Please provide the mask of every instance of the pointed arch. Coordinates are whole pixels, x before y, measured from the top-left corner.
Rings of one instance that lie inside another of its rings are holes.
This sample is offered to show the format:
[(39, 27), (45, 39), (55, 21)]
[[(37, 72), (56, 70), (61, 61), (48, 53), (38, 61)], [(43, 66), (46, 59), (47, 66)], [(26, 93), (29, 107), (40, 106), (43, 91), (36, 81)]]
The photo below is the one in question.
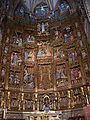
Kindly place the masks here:
[(50, 6), (49, 6), (47, 1), (49, 0), (45, 1), (47, 2), (43, 1), (45, 2), (39, 2), (35, 7), (33, 11), (34, 16), (38, 19), (42, 18), (45, 17), (43, 18), (49, 17), (49, 14), (51, 10), (50, 11)]
[[(16, 14), (22, 16), (23, 14), (24, 16), (24, 14), (27, 9), (24, 3), (19, 0), (18, 4), (17, 5), (14, 10), (14, 16)], [(20, 14), (21, 14), (22, 15), (20, 15)]]
[(72, 10), (73, 6), (70, 0), (58, 0), (56, 4), (55, 9), (57, 9), (61, 2), (65, 2), (69, 5)]

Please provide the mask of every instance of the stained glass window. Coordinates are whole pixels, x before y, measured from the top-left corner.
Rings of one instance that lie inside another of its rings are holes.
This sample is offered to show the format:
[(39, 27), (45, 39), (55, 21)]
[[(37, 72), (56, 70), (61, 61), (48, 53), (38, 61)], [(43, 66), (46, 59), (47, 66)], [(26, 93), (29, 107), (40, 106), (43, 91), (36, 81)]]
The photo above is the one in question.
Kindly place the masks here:
[(64, 31), (64, 41), (65, 43), (73, 40), (73, 36), (72, 29), (71, 27), (66, 27)]
[(22, 5), (18, 7), (14, 14), (15, 16), (19, 16), (17, 15), (22, 16), (24, 15), (24, 7)]
[(22, 5), (19, 10), (19, 15), (22, 16), (24, 15), (24, 7)]
[(61, 2), (59, 7), (60, 13), (62, 13), (66, 11), (70, 11), (70, 6), (64, 1), (65, 2)]
[(59, 15), (57, 9), (54, 14), (55, 15), (55, 19), (57, 19)]
[(10, 9), (9, 8), (9, 2), (10, 1), (6, 0), (1, 1), (4, 3), (6, 10)]

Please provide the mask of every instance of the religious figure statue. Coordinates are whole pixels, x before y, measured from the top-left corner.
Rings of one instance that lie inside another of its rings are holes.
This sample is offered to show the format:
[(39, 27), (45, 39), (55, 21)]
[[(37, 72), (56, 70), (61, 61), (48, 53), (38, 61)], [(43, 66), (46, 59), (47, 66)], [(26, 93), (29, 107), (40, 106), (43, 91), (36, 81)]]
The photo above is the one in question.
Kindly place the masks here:
[(37, 28), (38, 34), (41, 34), (41, 27), (40, 23), (38, 23)]
[(45, 15), (45, 10), (43, 6), (41, 6), (41, 15), (45, 16), (43, 15)]
[(40, 48), (37, 55), (38, 57), (42, 57), (42, 50)]
[(84, 51), (82, 51), (82, 58), (85, 59), (86, 57), (86, 52)]
[(67, 34), (64, 34), (64, 42), (67, 42)]
[(4, 53), (5, 52), (7, 55), (8, 51), (8, 47), (5, 47)]
[(41, 29), (41, 33), (45, 33), (45, 26), (43, 22), (42, 24), (41, 27), (42, 25)]
[(14, 65), (18, 64), (17, 63), (18, 57), (16, 52), (14, 55)]
[(1, 76), (4, 77), (5, 73), (5, 69), (3, 68), (2, 67)]
[(73, 74), (73, 70), (71, 70), (71, 80), (74, 80)]
[(19, 41), (18, 46), (22, 47), (22, 39), (20, 37)]
[(6, 38), (6, 43), (9, 43), (9, 37)]
[(36, 9), (36, 17), (38, 20), (38, 11)]
[(25, 62), (28, 58), (28, 54), (29, 53), (25, 52)]
[(60, 39), (60, 31), (56, 30), (58, 31), (55, 31), (55, 40)]
[(80, 47), (83, 47), (83, 43), (81, 39), (80, 42)]

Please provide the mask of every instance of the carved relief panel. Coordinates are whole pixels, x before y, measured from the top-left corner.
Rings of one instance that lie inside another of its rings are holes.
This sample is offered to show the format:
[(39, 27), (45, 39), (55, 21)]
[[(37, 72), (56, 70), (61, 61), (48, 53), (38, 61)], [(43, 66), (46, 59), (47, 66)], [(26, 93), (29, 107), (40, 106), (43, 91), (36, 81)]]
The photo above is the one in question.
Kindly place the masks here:
[(19, 94), (15, 92), (12, 92), (10, 95), (10, 109), (13, 110), (18, 110), (19, 108), (19, 101), (18, 97), (19, 99)]
[(20, 88), (20, 72), (18, 72), (10, 71), (9, 76), (9, 81), (8, 82), (9, 88)]
[(61, 89), (62, 88), (68, 87), (68, 80), (67, 73), (67, 69), (65, 64), (61, 65), (56, 66), (56, 82), (57, 88)]
[(63, 109), (68, 108), (69, 100), (68, 96), (68, 92), (66, 91), (62, 91), (58, 93), (58, 98), (59, 96), (58, 100), (59, 104), (58, 108), (59, 106), (59, 109)]
[(84, 64), (84, 66), (86, 77), (87, 83), (90, 84), (90, 78), (89, 80), (90, 76), (90, 72), (89, 65), (86, 61)]
[(15, 51), (11, 52), (11, 59), (10, 57), (11, 61), (11, 65), (15, 67), (21, 66), (22, 60), (21, 54), (17, 52), (13, 52)]
[(75, 90), (74, 88), (72, 92), (71, 90), (71, 96), (73, 99), (73, 103), (74, 107), (80, 106), (81, 105), (82, 107), (82, 104), (85, 104), (85, 99), (82, 92), (80, 88), (75, 88)]
[(68, 42), (73, 40), (73, 32), (71, 26), (69, 26), (65, 28), (63, 34), (64, 38), (64, 42), (67, 43), (68, 43)]
[(31, 34), (28, 33), (24, 35), (24, 40), (23, 41), (25, 50), (27, 48), (31, 49), (29, 48), (35, 48), (36, 45), (35, 42), (36, 44), (35, 37)]
[(68, 52), (68, 57), (69, 65), (71, 65), (78, 62), (78, 54), (76, 50), (75, 49), (74, 47), (73, 49), (69, 49)]
[(33, 111), (33, 97), (32, 93), (25, 93), (24, 96), (24, 110), (25, 110), (28, 111), (26, 110)]
[(37, 56), (38, 60), (40, 57), (41, 59), (47, 57), (51, 57), (52, 55), (52, 49), (49, 42), (48, 41), (46, 42), (38, 42), (37, 46), (38, 44), (38, 49)]
[(23, 86), (24, 89), (33, 89), (35, 87), (35, 83), (34, 72), (34, 68), (29, 67), (25, 67), (24, 69), (24, 73)]
[(52, 72), (53, 74), (52, 66), (50, 65), (39, 65), (38, 68), (38, 88), (41, 89), (48, 89), (53, 88), (53, 76)]
[[(9, 59), (8, 55), (9, 57), (9, 48), (10, 42), (10, 38), (7, 34), (7, 36), (4, 36), (6, 37), (2, 39), (6, 41), (3, 43), (2, 52), (2, 60), (1, 60), (3, 65), (7, 65), (5, 64), (7, 63)], [(1, 57), (1, 56), (0, 55), (0, 57)]]
[(59, 47), (55, 47), (54, 50), (54, 60), (61, 63), (61, 62), (65, 62), (65, 52), (63, 47), (61, 46)]
[(23, 33), (18, 32), (14, 33), (12, 40), (13, 38), (12, 43), (12, 44), (17, 46), (22, 47), (23, 43), (22, 34)]
[(74, 68), (70, 69), (70, 74), (71, 82), (72, 84), (76, 84), (81, 83), (82, 78), (82, 74), (80, 68), (78, 67), (76, 68)]
[(35, 54), (34, 49), (27, 49), (26, 48), (25, 53), (24, 57), (25, 55), (24, 59), (25, 63), (30, 64), (30, 63), (34, 63), (35, 59)]

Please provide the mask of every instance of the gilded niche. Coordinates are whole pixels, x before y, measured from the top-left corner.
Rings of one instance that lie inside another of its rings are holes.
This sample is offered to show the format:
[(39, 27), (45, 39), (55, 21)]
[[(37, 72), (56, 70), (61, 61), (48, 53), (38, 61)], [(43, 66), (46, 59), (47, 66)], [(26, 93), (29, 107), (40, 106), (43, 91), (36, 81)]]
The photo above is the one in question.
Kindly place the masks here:
[(38, 88), (41, 89), (46, 89), (44, 90), (52, 88), (53, 86), (53, 79), (54, 77), (52, 73), (53, 73), (52, 66), (50, 65), (39, 65), (38, 70)]

